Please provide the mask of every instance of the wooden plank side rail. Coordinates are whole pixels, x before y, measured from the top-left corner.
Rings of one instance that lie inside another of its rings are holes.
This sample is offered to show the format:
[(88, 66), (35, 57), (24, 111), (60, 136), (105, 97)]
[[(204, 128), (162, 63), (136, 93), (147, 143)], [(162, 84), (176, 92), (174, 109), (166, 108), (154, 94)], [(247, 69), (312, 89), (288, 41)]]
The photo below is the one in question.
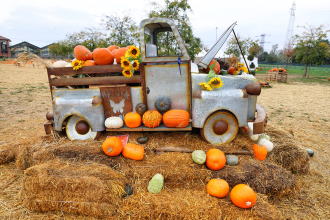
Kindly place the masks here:
[(119, 64), (115, 64), (113, 65), (105, 65), (87, 66), (82, 68), (76, 71), (71, 67), (61, 67), (55, 68), (51, 67), (47, 67), (47, 71), (49, 75), (60, 76), (70, 75), (85, 74), (99, 74), (112, 73), (121, 72), (122, 70), (121, 66)]
[(83, 85), (97, 85), (108, 84), (113, 85), (118, 84), (139, 83), (142, 81), (140, 76), (132, 76), (131, 78), (127, 78), (123, 76), (112, 76), (108, 77), (95, 77), (75, 78), (58, 78), (50, 79), (50, 85), (53, 86), (62, 86)]

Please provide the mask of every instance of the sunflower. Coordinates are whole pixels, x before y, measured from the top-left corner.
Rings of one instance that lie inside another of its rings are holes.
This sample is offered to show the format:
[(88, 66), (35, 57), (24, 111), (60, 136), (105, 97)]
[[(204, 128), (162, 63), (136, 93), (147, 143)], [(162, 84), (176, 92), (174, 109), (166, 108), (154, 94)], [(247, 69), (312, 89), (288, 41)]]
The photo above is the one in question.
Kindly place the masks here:
[(199, 82), (200, 87), (204, 90), (211, 91), (212, 89), (212, 88), (208, 83), (204, 82), (200, 83)]
[(132, 65), (133, 69), (137, 71), (138, 69), (139, 71), (139, 64), (140, 64), (138, 60), (134, 60), (132, 63)]
[(131, 68), (131, 64), (127, 58), (126, 57), (122, 57), (121, 60), (121, 67), (124, 69), (130, 69)]
[(125, 77), (129, 78), (133, 76), (133, 73), (130, 68), (129, 69), (125, 69), (122, 71), (122, 75)]
[(73, 60), (71, 63), (72, 68), (73, 66), (73, 70), (78, 70), (83, 67), (84, 61), (78, 60)]
[(125, 54), (126, 57), (130, 57), (134, 59), (138, 58), (140, 55), (139, 47), (138, 49), (137, 47), (133, 45), (129, 47)]
[(223, 80), (222, 82), (221, 78), (217, 77), (213, 77), (208, 83), (213, 89), (222, 87), (223, 85)]

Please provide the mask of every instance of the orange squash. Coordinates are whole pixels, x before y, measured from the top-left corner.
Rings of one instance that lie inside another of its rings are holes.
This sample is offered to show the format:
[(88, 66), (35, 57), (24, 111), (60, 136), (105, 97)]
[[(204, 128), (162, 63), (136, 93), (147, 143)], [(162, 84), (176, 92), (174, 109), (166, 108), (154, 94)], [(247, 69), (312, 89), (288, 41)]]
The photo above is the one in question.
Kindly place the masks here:
[(74, 57), (78, 60), (86, 61), (87, 60), (92, 59), (92, 54), (90, 50), (84, 46), (82, 45), (78, 45), (74, 47)]
[(84, 66), (94, 66), (95, 65), (95, 61), (93, 60), (86, 60), (83, 65)]
[(230, 198), (234, 205), (235, 205), (241, 208), (250, 208), (254, 206), (256, 204), (257, 196), (253, 189), (248, 186), (249, 185), (243, 184), (239, 184), (235, 186), (234, 187), (230, 193)]
[(259, 146), (258, 144), (254, 144), (253, 146), (253, 150), (255, 159), (260, 160), (265, 160), (267, 156), (267, 148), (264, 146)]
[(119, 49), (119, 47), (115, 45), (112, 45), (106, 48), (111, 52), (116, 49)]
[(106, 48), (96, 48), (93, 52), (93, 60), (94, 60), (96, 65), (108, 65), (113, 64), (114, 58), (111, 52)]
[(143, 115), (142, 121), (145, 126), (150, 128), (154, 128), (159, 126), (162, 120), (162, 115), (156, 110), (147, 110)]
[(104, 141), (102, 145), (102, 149), (105, 154), (109, 156), (117, 156), (122, 152), (123, 148), (123, 146), (121, 140), (117, 137), (113, 136), (111, 137), (107, 137), (105, 141)]
[(166, 112), (165, 112), (163, 116), (163, 122), (166, 127), (172, 127), (183, 128), (188, 126), (189, 125), (190, 115), (188, 111), (182, 110), (170, 110)]
[(121, 57), (125, 56), (125, 54), (128, 49), (129, 48), (126, 47), (122, 48), (116, 49), (112, 51), (118, 65), (119, 63), (120, 65), (121, 59)]
[(236, 68), (234, 67), (229, 67), (229, 69), (227, 71), (228, 74), (234, 75), (236, 70)]
[(124, 118), (124, 121), (127, 127), (131, 128), (135, 128), (140, 126), (141, 124), (141, 116), (136, 112), (130, 112), (126, 114)]
[(206, 165), (209, 169), (214, 170), (218, 170), (222, 169), (225, 165), (226, 163), (226, 159), (225, 155), (221, 150), (213, 148), (214, 149), (209, 149), (206, 154)]
[(213, 70), (215, 73), (215, 74), (219, 74), (221, 69), (220, 68), (220, 64), (214, 59), (210, 62), (209, 67), (209, 69), (211, 65), (214, 65)]
[(140, 145), (129, 143), (125, 145), (122, 152), (122, 155), (126, 158), (134, 160), (142, 160), (144, 157), (144, 147)]
[(221, 179), (212, 179), (207, 183), (206, 190), (207, 188), (207, 193), (212, 196), (219, 197), (217, 198), (222, 198), (228, 195), (229, 191), (229, 185), (225, 180)]

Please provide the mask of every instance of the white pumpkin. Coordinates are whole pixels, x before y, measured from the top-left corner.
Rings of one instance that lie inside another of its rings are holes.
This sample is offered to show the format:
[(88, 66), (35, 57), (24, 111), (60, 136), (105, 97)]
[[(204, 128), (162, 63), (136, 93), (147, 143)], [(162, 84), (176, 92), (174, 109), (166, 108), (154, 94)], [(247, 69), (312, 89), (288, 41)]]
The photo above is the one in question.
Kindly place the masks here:
[(259, 138), (259, 134), (253, 134), (255, 135), (251, 135), (250, 138), (251, 140), (257, 142)]
[(52, 67), (57, 67), (55, 68), (61, 67), (65, 67), (69, 64), (71, 64), (63, 60), (59, 60), (55, 62), (52, 64)]
[(113, 116), (114, 117), (110, 117), (105, 120), (105, 127), (108, 128), (119, 128), (123, 127), (123, 121), (121, 117), (117, 117)]
[(271, 152), (273, 150), (274, 146), (274, 144), (272, 142), (265, 138), (261, 138), (260, 140), (259, 138), (258, 145), (263, 146), (265, 146), (268, 152)]

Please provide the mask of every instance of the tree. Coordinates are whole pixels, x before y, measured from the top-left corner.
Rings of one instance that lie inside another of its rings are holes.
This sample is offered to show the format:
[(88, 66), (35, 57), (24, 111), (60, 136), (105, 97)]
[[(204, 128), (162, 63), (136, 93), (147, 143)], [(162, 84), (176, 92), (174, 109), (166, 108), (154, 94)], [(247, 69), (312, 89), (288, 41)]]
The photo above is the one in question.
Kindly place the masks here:
[(327, 39), (327, 34), (330, 30), (324, 30), (324, 27), (321, 25), (317, 27), (309, 26), (303, 26), (304, 32), (300, 35), (296, 35), (295, 38), (296, 42), (296, 46), (294, 50), (294, 54), (295, 60), (305, 65), (304, 77), (307, 78), (309, 77), (308, 71), (308, 67), (312, 65), (319, 65), (325, 63), (330, 56), (330, 47), (329, 43)]
[[(162, 17), (169, 18), (175, 20), (178, 24), (178, 28), (179, 32), (185, 43), (188, 53), (193, 61), (195, 57), (202, 49), (202, 44), (200, 38), (194, 36), (191, 25), (189, 20), (188, 13), (191, 9), (190, 4), (189, 6), (188, 0), (164, 0), (166, 6), (162, 8), (161, 6), (154, 2), (152, 3), (153, 9), (149, 13), (149, 17)], [(177, 46), (173, 42), (174, 36), (169, 36), (167, 33), (162, 36), (159, 36), (159, 44), (161, 44), (161, 48), (165, 48), (168, 52), (177, 50)]]
[(236, 39), (234, 36), (230, 38), (230, 39), (227, 44), (227, 47), (224, 53), (227, 55), (232, 56), (240, 57), (241, 53), (238, 45), (237, 42), (238, 39), (238, 41), (245, 56), (246, 55), (250, 55), (255, 56), (259, 54), (262, 50), (261, 46), (258, 43), (258, 41), (254, 41), (250, 38), (242, 39), (238, 34), (237, 36), (237, 41)]
[(67, 41), (60, 41), (58, 42), (53, 44), (49, 46), (50, 53), (58, 57), (61, 57), (70, 58), (70, 56), (72, 53), (73, 48), (71, 44)]
[(103, 23), (105, 27), (105, 29), (110, 32), (107, 36), (107, 41), (109, 44), (116, 45), (121, 47), (130, 45), (134, 44), (138, 44), (138, 36), (139, 38), (138, 28), (136, 24), (131, 17), (127, 16), (122, 17), (110, 16), (105, 16), (105, 18), (103, 18)]

